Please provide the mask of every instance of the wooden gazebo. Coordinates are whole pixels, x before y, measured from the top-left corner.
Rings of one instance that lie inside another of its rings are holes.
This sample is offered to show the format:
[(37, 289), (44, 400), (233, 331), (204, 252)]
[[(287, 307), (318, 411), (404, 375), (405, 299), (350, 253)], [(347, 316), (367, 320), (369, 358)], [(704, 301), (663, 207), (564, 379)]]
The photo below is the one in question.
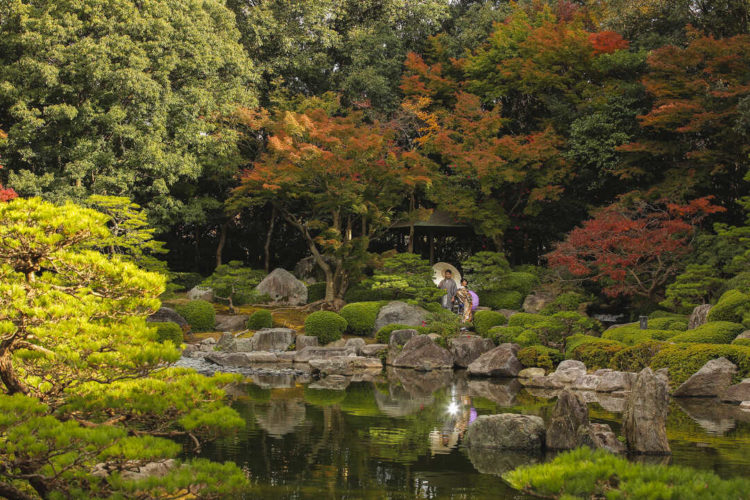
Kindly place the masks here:
[(449, 212), (434, 210), (427, 219), (412, 221), (400, 221), (391, 226), (391, 230), (408, 230), (409, 236), (408, 251), (414, 253), (414, 242), (417, 237), (427, 235), (429, 246), (429, 256), (430, 264), (435, 264), (435, 236), (465, 234), (472, 231), (471, 226), (455, 219)]

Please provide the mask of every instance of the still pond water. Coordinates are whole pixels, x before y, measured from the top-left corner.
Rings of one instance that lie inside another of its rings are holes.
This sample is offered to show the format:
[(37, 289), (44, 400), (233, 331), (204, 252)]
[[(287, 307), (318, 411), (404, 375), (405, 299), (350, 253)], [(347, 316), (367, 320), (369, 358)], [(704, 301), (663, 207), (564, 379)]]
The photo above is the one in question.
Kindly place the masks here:
[[(206, 445), (200, 455), (217, 461), (233, 461), (243, 469), (254, 486), (245, 498), (297, 499), (362, 498), (450, 498), (454, 499), (525, 498), (504, 484), (499, 475), (519, 465), (549, 459), (551, 455), (538, 456), (470, 450), (462, 446), (461, 439), (466, 426), (479, 415), (508, 412), (535, 414), (547, 418), (554, 403), (546, 393), (525, 389), (515, 380), (492, 380), (470, 379), (460, 372), (419, 372), (391, 368), (373, 381), (361, 382), (339, 379), (317, 381), (291, 371), (249, 374), (248, 382), (233, 389), (234, 407), (247, 420), (246, 428), (235, 436)], [(672, 458), (650, 458), (653, 462), (678, 464), (712, 470), (724, 478), (750, 474), (750, 413), (711, 400), (672, 401), (668, 423), (668, 435), (673, 452)], [(623, 399), (616, 397), (590, 394), (590, 420), (608, 424), (619, 434)]]

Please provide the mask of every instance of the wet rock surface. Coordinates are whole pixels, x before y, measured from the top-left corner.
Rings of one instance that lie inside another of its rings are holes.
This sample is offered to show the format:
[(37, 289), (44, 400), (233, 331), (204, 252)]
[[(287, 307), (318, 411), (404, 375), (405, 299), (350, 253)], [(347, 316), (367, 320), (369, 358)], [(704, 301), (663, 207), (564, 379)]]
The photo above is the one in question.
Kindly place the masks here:
[(393, 360), (392, 364), (394, 367), (411, 368), (424, 371), (447, 369), (451, 369), (454, 363), (452, 354), (445, 349), (439, 346), (430, 338), (426, 335), (419, 335), (412, 338), (406, 343), (401, 351)]
[(421, 326), (423, 322), (427, 319), (428, 313), (425, 309), (399, 301), (392, 301), (381, 308), (377, 316), (374, 327), (374, 331), (376, 332), (388, 324), (396, 324), (412, 326)]
[(486, 352), (480, 356), (468, 366), (468, 371), (469, 375), (477, 376), (498, 377), (516, 377), (523, 367), (516, 356), (519, 350), (519, 345), (506, 343)]
[(666, 433), (666, 419), (668, 411), (669, 401), (668, 387), (666, 382), (647, 367), (642, 370), (638, 375), (631, 391), (626, 399), (623, 417), (623, 431), (626, 438), (628, 449), (631, 453), (650, 454), (670, 454), (670, 449)]
[(506, 414), (488, 415), (480, 416), (469, 426), (464, 438), (464, 442), (467, 447), (519, 450), (534, 452), (541, 452), (545, 443), (545, 429), (543, 419), (537, 416), (504, 413)]
[(710, 360), (687, 380), (676, 389), (673, 394), (674, 397), (716, 397), (721, 395), (732, 385), (732, 381), (737, 372), (737, 366), (725, 358), (719, 358)]
[(466, 368), (481, 355), (494, 348), (494, 344), (491, 339), (483, 338), (477, 335), (460, 335), (451, 340), (450, 351), (454, 358), (454, 362), (456, 366)]

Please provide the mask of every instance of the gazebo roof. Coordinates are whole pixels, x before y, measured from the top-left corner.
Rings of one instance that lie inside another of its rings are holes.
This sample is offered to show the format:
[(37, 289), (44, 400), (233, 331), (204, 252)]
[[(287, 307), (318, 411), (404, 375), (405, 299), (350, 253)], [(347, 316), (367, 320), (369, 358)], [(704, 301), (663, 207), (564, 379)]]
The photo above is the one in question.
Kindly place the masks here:
[[(431, 213), (430, 217), (425, 220), (413, 221), (414, 228), (439, 229), (461, 229), (470, 228), (471, 226), (456, 220), (454, 217), (447, 212), (435, 210)], [(409, 228), (413, 224), (409, 221), (399, 221), (390, 228), (395, 229)]]

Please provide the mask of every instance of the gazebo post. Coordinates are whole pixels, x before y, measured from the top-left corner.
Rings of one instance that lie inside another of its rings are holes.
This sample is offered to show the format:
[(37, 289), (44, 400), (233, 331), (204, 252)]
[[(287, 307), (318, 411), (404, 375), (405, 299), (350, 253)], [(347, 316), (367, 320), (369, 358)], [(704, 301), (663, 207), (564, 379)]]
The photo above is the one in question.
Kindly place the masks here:
[(429, 243), (429, 260), (431, 266), (435, 263), (434, 254), (434, 233), (431, 229), (428, 233)]

